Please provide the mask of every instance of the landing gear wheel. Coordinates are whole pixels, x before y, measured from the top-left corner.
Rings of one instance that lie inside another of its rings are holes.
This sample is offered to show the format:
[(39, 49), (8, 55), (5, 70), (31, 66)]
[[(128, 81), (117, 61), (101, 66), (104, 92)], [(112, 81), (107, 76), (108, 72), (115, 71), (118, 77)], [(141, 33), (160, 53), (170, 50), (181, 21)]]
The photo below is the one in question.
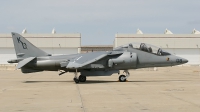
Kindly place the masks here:
[(124, 75), (120, 75), (119, 78), (120, 83), (121, 82), (125, 82), (126, 80), (126, 76)]
[(86, 80), (86, 76), (80, 75), (79, 78), (80, 83), (81, 82), (85, 82)]
[(79, 83), (79, 80), (76, 78), (74, 78), (75, 83)]

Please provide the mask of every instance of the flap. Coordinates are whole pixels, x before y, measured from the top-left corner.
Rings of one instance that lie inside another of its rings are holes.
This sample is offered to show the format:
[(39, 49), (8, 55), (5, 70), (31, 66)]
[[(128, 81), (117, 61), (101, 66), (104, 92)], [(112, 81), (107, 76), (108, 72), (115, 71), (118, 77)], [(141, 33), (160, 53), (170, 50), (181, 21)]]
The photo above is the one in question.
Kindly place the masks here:
[(34, 59), (36, 58), (34, 57), (31, 57), (27, 58), (23, 60), (18, 63), (17, 68), (18, 69), (24, 66)]

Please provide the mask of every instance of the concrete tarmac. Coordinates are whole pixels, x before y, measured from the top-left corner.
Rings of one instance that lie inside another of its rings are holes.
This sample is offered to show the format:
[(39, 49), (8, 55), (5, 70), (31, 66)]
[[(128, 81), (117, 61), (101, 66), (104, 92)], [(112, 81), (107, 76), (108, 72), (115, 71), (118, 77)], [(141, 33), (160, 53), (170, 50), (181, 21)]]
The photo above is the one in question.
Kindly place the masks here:
[(128, 82), (118, 82), (118, 74), (113, 74), (112, 76), (102, 77), (88, 77), (87, 82), (83, 83), (75, 84), (73, 80), (74, 74), (70, 73), (65, 74), (61, 76), (58, 76), (58, 72), (45, 72), (29, 74), (22, 74), (20, 70), (10, 71), (0, 71), (0, 112), (70, 112), (141, 112), (139, 111), (146, 112), (200, 112), (200, 67), (169, 67), (165, 68), (158, 68), (158, 71), (152, 71), (134, 70), (130, 71), (131, 75), (128, 79)]

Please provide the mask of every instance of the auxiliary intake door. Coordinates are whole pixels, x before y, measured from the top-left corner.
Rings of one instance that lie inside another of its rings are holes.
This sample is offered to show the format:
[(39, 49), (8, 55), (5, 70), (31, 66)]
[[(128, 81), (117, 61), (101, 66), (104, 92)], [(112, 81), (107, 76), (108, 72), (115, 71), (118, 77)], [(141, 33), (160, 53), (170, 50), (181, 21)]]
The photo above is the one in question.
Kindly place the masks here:
[(108, 61), (108, 67), (112, 67), (120, 69), (129, 69), (136, 68), (137, 62), (137, 55), (136, 53), (128, 52), (124, 52), (123, 54), (116, 58), (110, 59)]
[(131, 51), (130, 56), (131, 69), (132, 68), (136, 68), (137, 64), (137, 54), (136, 53), (132, 53)]

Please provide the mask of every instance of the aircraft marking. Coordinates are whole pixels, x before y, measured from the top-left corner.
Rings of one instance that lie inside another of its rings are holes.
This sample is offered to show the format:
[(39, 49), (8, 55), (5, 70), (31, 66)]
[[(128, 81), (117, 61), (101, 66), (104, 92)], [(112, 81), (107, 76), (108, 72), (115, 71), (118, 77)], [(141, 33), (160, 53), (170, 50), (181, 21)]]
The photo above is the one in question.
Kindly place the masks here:
[(23, 49), (27, 49), (27, 47), (26, 43), (22, 42), (20, 39), (20, 37), (17, 37), (18, 44), (19, 43), (21, 43), (23, 48)]
[(182, 59), (176, 59), (177, 64), (178, 63), (182, 63)]
[(80, 57), (75, 60), (78, 60), (83, 57), (81, 55)]

